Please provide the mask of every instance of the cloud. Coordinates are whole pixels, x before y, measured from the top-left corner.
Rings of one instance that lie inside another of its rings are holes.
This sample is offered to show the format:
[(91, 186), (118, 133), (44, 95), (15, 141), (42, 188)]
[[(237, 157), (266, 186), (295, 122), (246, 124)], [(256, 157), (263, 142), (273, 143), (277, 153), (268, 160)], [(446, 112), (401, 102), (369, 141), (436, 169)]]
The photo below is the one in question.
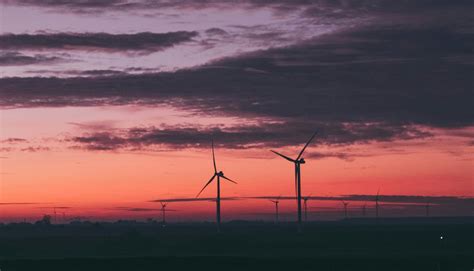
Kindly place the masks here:
[(49, 151), (50, 149), (49, 147), (41, 146), (27, 146), (29, 147), (21, 148), (20, 151), (25, 152), (38, 152)]
[[(215, 198), (169, 198), (167, 199), (157, 199), (149, 201), (151, 202), (187, 202), (206, 201), (214, 201), (217, 199)], [(221, 197), (221, 200), (227, 201), (228, 200), (239, 200), (239, 198), (237, 197)]]
[[(474, 207), (474, 198), (466, 197), (444, 196), (417, 196), (395, 195), (380, 195), (379, 197), (381, 202), (392, 203), (419, 203), (424, 204), (428, 203), (433, 204), (449, 204), (459, 204), (466, 205)], [(343, 200), (360, 201), (374, 201), (376, 196), (377, 195), (346, 195), (339, 197)]]
[[(153, 150), (154, 147), (175, 149), (194, 148), (208, 148), (210, 139), (214, 138), (217, 146), (234, 149), (243, 149), (259, 147), (273, 148), (291, 146), (297, 143), (302, 144), (307, 141), (307, 136), (318, 129), (318, 135), (314, 144), (331, 144), (335, 145), (359, 143), (373, 141), (390, 141), (398, 139), (415, 139), (428, 137), (430, 134), (414, 127), (404, 126), (394, 126), (384, 123), (371, 123), (346, 125), (338, 123), (303, 123), (289, 122), (284, 124), (264, 123), (252, 126), (216, 127), (201, 126), (189, 127), (173, 126), (153, 127), (140, 127), (103, 132), (98, 131), (68, 138), (67, 140), (73, 143), (74, 147), (90, 150)], [(349, 159), (349, 156), (330, 154), (325, 156), (334, 156), (344, 159)], [(316, 158), (321, 158), (323, 154), (315, 155)]]
[(12, 50), (10, 49), (47, 50), (65, 49), (70, 50), (98, 51), (107, 52), (120, 52), (139, 51), (142, 53), (149, 53), (162, 50), (191, 40), (199, 34), (197, 32), (181, 31), (176, 32), (160, 33), (143, 32), (132, 34), (87, 33), (52, 33), (30, 34), (6, 34), (0, 35), (0, 49)]
[(41, 203), (29, 202), (0, 202), (0, 205), (30, 205), (39, 204)]
[(5, 143), (10, 144), (23, 143), (27, 142), (29, 141), (23, 138), (8, 138), (0, 141), (1, 143)]
[[(132, 212), (153, 212), (160, 211), (163, 209), (157, 208), (146, 208), (128, 207), (116, 207), (115, 210), (120, 210)], [(167, 210), (165, 211), (173, 211), (171, 210), (165, 209)]]
[[(397, 16), (379, 18), (363, 25), (329, 34), (288, 47), (258, 51), (217, 60), (208, 64), (173, 72), (147, 73), (136, 75), (106, 70), (80, 71), (76, 78), (35, 78), (0, 78), (0, 106), (6, 108), (116, 105), (133, 104), (154, 106), (169, 105), (198, 114), (214, 116), (219, 115), (248, 118), (259, 117), (278, 122), (228, 128), (216, 127), (135, 127), (117, 130), (99, 129), (67, 138), (77, 147), (92, 150), (144, 149), (162, 145), (169, 148), (206, 147), (212, 136), (224, 146), (231, 148), (249, 148), (253, 146), (280, 147), (306, 142), (307, 135), (318, 129), (322, 131), (315, 144), (349, 144), (371, 141), (385, 141), (417, 139), (432, 136), (423, 127), (460, 128), (474, 125), (472, 81), (471, 66), (474, 41), (468, 5), (466, 1), (426, 1), (393, 1), (345, 1), (329, 4), (317, 1), (308, 6), (305, 1), (287, 1), (275, 2), (283, 9), (298, 6), (326, 8), (343, 7), (350, 10), (354, 6), (370, 10), (383, 10), (392, 12)], [(46, 40), (47, 47), (88, 46), (93, 42), (99, 50), (149, 50), (150, 46), (164, 46), (161, 42), (152, 45), (138, 34), (128, 35), (62, 33), (64, 34), (12, 35), (20, 43), (38, 46), (39, 40)], [(36, 5), (71, 7), (87, 6), (100, 8), (127, 4), (121, 1), (82, 1), (75, 3), (60, 1), (44, 1)], [(351, 160), (346, 153), (314, 153), (315, 158), (332, 157)], [(222, 29), (212, 28), (206, 31), (207, 35), (226, 35)], [(253, 5), (265, 6), (268, 1), (247, 1)], [(211, 5), (220, 1), (197, 2), (203, 5)], [(175, 32), (171, 32), (171, 44), (176, 41)], [(191, 40), (195, 32), (183, 32)], [(96, 44), (95, 35), (105, 38)], [(181, 1), (177, 5), (185, 6), (189, 2)], [(466, 11), (456, 12), (460, 7), (466, 7)], [(424, 11), (423, 7), (430, 7), (430, 12)], [(399, 12), (406, 9), (417, 12)], [(145, 33), (149, 35), (166, 35), (162, 34)], [(276, 36), (270, 32), (269, 39)]]
[(128, 1), (126, 0), (90, 0), (74, 1), (52, 0), (46, 1), (24, 0), (1, 0), (0, 3), (10, 5), (29, 6), (33, 6), (51, 9), (60, 12), (87, 13), (98, 13), (114, 11), (125, 12), (132, 10), (160, 10), (169, 8), (176, 9), (204, 9), (209, 8), (232, 9), (240, 8), (245, 9), (267, 8), (271, 9), (277, 14), (283, 14), (296, 11), (302, 9), (306, 11), (305, 14), (313, 16), (324, 14), (324, 15), (341, 16), (340, 10), (357, 11), (405, 11), (422, 10), (428, 8), (435, 7), (439, 8), (470, 4), (469, 0), (454, 0), (450, 1), (436, 0), (390, 1), (392, 0), (346, 0), (338, 1), (316, 0), (311, 1), (301, 0), (278, 0), (274, 1), (260, 0), (245, 0), (241, 1), (223, 0), (182, 0), (178, 1), (158, 0), (151, 1), (147, 0)]
[(37, 54), (32, 56), (22, 54), (18, 52), (7, 51), (5, 52), (0, 52), (0, 66), (18, 66), (38, 64), (48, 64), (60, 62), (65, 61), (65, 59), (59, 57), (53, 56), (46, 56)]
[(225, 35), (229, 35), (227, 34), (229, 33), (224, 30), (220, 28), (210, 28), (206, 30), (205, 33), (212, 36), (216, 35), (220, 36)]
[(461, 31), (454, 26), (424, 25), (423, 26), (401, 25), (367, 26), (327, 35), (305, 43), (284, 48), (261, 51), (224, 59), (198, 67), (178, 71), (136, 75), (120, 75), (104, 77), (72, 78), (0, 78), (0, 107), (74, 106), (116, 105), (129, 103), (155, 105), (166, 104), (206, 114), (223, 114), (235, 116), (261, 116), (275, 118), (329, 122), (388, 122), (402, 125), (411, 124), (430, 125), (440, 127), (462, 127), (474, 124), (473, 103), (474, 95), (470, 89), (472, 78), (465, 60), (469, 55), (473, 41), (472, 34)]
[[(379, 195), (380, 202), (388, 203), (389, 204), (394, 203), (398, 203), (407, 205), (411, 205), (415, 204), (419, 205), (422, 204), (426, 205), (427, 203), (431, 204), (444, 205), (451, 205), (474, 206), (474, 198), (470, 197), (441, 196), (426, 196), (414, 195), (410, 196), (406, 195)], [(376, 195), (343, 195), (339, 196), (308, 196), (308, 200), (327, 201), (350, 201), (373, 202), (375, 201)], [(255, 196), (253, 197), (245, 197), (251, 199), (264, 199), (273, 200), (277, 198), (281, 200), (296, 200), (296, 196)]]

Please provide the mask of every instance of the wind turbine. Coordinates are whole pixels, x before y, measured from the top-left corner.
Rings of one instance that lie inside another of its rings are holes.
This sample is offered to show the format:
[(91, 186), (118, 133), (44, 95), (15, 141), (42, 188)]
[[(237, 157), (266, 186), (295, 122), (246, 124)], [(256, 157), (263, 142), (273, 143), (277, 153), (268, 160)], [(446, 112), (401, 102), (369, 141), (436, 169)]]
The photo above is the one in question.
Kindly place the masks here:
[(304, 209), (304, 213), (305, 221), (307, 221), (307, 201), (310, 199), (311, 195), (311, 193), (309, 196), (303, 197)]
[(344, 214), (346, 220), (348, 218), (347, 207), (349, 204), (349, 202), (342, 201), (342, 202), (344, 206)]
[(427, 202), (425, 206), (426, 210), (426, 216), (429, 217), (430, 215), (429, 210), (430, 206), (430, 202)]
[(366, 217), (366, 203), (364, 203), (364, 205), (362, 207), (362, 213), (363, 217)]
[(213, 140), (212, 142), (212, 154), (214, 170), (214, 173), (210, 179), (202, 189), (197, 195), (196, 198), (200, 197), (199, 196), (210, 183), (217, 177), (217, 186), (216, 207), (216, 213), (217, 231), (220, 232), (221, 215), (220, 212), (220, 203), (221, 199), (220, 192), (220, 179), (222, 178), (233, 183), (237, 184), (238, 183), (225, 176), (223, 172), (217, 170), (216, 162), (215, 157)]
[(277, 225), (279, 222), (279, 210), (278, 206), (280, 197), (279, 197), (274, 200), (269, 200), (275, 204), (275, 212), (276, 210), (275, 217), (275, 221)]
[(165, 215), (166, 213), (166, 209), (167, 203), (160, 202), (160, 203), (162, 207), (161, 206), (162, 216), (162, 224), (165, 225), (166, 223)]
[(292, 159), (288, 157), (273, 150), (271, 150), (272, 152), (293, 163), (294, 163), (295, 167), (295, 188), (297, 196), (298, 221), (298, 230), (301, 231), (302, 229), (302, 225), (301, 204), (301, 176), (300, 165), (305, 163), (305, 159), (301, 157), (303, 153), (307, 147), (314, 138), (316, 136), (317, 132), (315, 132), (311, 137), (303, 148), (300, 152), (296, 159)]
[(375, 200), (375, 205), (376, 217), (378, 220), (379, 216), (379, 195), (380, 187), (377, 192), (377, 194)]

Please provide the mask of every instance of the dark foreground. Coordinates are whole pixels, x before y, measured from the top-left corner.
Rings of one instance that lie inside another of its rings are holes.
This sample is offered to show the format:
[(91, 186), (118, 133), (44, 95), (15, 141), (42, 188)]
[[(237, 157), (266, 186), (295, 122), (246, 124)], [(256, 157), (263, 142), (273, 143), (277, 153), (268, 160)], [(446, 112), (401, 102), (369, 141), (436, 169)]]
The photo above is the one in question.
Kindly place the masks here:
[(85, 224), (53, 226), (13, 225), (0, 227), (0, 267), (1, 271), (20, 270), (299, 270), (421, 270), (474, 270), (474, 240), (472, 218), (452, 219), (395, 219), (382, 221), (356, 220), (341, 222), (313, 223), (307, 224), (303, 233), (297, 233), (292, 224), (274, 225), (269, 223), (241, 222), (226, 223), (221, 234), (216, 234), (212, 224), (176, 224), (165, 227), (151, 223)]

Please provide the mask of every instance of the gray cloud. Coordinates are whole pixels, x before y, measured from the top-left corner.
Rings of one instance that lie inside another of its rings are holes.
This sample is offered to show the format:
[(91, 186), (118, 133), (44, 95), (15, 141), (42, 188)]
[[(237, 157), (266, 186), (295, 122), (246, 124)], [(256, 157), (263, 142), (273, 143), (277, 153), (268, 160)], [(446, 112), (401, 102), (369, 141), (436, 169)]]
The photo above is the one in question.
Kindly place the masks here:
[(65, 59), (59, 57), (53, 56), (46, 56), (37, 54), (32, 56), (22, 54), (18, 52), (7, 51), (5, 52), (0, 52), (0, 66), (17, 66), (37, 64), (48, 64), (60, 62), (65, 61)]
[(59, 49), (114, 52), (139, 51), (143, 53), (158, 51), (186, 42), (191, 41), (193, 37), (197, 36), (198, 32), (178, 31), (179, 32), (157, 33), (146, 32), (131, 34), (88, 33), (55, 33), (33, 34), (6, 34), (0, 35), (0, 49), (33, 49), (38, 50)]
[(450, 1), (436, 0), (390, 1), (392, 0), (340, 0), (336, 1), (318, 0), (278, 0), (274, 1), (262, 0), (245, 0), (241, 1), (223, 0), (180, 0), (176, 1), (160, 0), (140, 0), (136, 1), (118, 0), (89, 0), (75, 1), (53, 0), (44, 1), (26, 0), (1, 0), (0, 3), (9, 5), (30, 6), (41, 7), (63, 12), (90, 13), (95, 13), (111, 11), (120, 11), (143, 10), (173, 8), (178, 9), (200, 9), (213, 7), (222, 9), (243, 8), (247, 9), (264, 8), (272, 8), (276, 14), (286, 13), (301, 9), (305, 9), (311, 16), (320, 15), (323, 11), (325, 15), (340, 16), (338, 12), (342, 9), (352, 11), (393, 11), (420, 10), (432, 7), (444, 8), (459, 5), (467, 5), (471, 3), (467, 0), (454, 0)]
[(416, 124), (450, 127), (472, 125), (474, 121), (472, 82), (469, 66), (463, 60), (470, 56), (473, 40), (472, 34), (458, 31), (455, 27), (426, 26), (416, 27), (402, 26), (372, 26), (329, 35), (301, 45), (256, 52), (233, 58), (229, 58), (191, 69), (168, 73), (82, 78), (0, 78), (0, 106), (7, 107), (64, 106), (89, 106), (109, 104), (167, 104), (197, 111), (207, 114), (221, 114), (247, 116), (258, 116), (327, 122), (388, 122), (401, 125)]
[[(314, 129), (321, 129), (318, 144), (348, 144), (359, 142), (423, 138), (431, 135), (418, 127), (425, 126), (448, 128), (472, 126), (474, 122), (472, 80), (472, 49), (474, 45), (473, 25), (469, 12), (470, 8), (466, 1), (398, 1), (397, 4), (387, 1), (360, 2), (354, 1), (338, 2), (334, 5), (361, 6), (373, 6), (388, 10), (397, 15), (386, 22), (381, 18), (370, 24), (326, 35), (294, 46), (255, 52), (223, 59), (197, 67), (172, 72), (148, 73), (137, 75), (99, 70), (89, 71), (87, 77), (65, 78), (0, 78), (0, 106), (5, 108), (114, 105), (133, 104), (156, 106), (165, 104), (192, 111), (197, 114), (248, 117), (260, 117), (281, 121), (275, 125), (263, 123), (256, 126), (244, 126), (228, 129), (207, 127), (149, 127), (79, 134), (68, 139), (79, 147), (94, 150), (140, 149), (162, 144), (175, 148), (208, 146), (209, 137), (214, 137), (224, 146), (232, 148), (247, 148), (259, 144), (268, 147), (280, 147), (304, 142)], [(132, 41), (119, 35), (111, 35), (124, 40), (123, 44), (111, 42), (99, 43), (102, 49), (148, 48), (147, 43), (140, 39)], [(46, 1), (44, 5), (90, 5), (94, 0), (73, 4), (62, 1)], [(330, 156), (342, 159), (352, 159), (343, 153), (314, 154), (314, 157)], [(281, 1), (279, 5), (307, 5), (302, 1)], [(208, 29), (208, 35), (226, 35), (218, 29)], [(62, 39), (52, 38), (54, 46), (63, 46)], [(431, 13), (418, 13), (428, 5)], [(252, 1), (256, 5), (265, 5), (265, 1)], [(412, 13), (398, 12), (405, 9), (417, 11)], [(96, 4), (100, 7), (108, 5), (106, 1)], [(412, 15), (408, 21), (400, 17)], [(26, 35), (27, 39), (38, 35)], [(311, 4), (324, 5), (318, 1)]]
[[(412, 139), (429, 137), (430, 134), (412, 127), (404, 126), (392, 126), (386, 123), (362, 124), (354, 124), (350, 125), (306, 122), (302, 123), (289, 122), (284, 124), (262, 124), (251, 126), (240, 126), (228, 128), (214, 127), (183, 127), (175, 126), (130, 128), (119, 131), (87, 133), (83, 135), (67, 138), (77, 147), (84, 148), (90, 150), (115, 150), (126, 149), (130, 150), (149, 149), (155, 146), (174, 149), (191, 148), (208, 148), (210, 139), (214, 137), (217, 146), (226, 148), (243, 149), (255, 147), (262, 147), (273, 148), (290, 146), (297, 142), (301, 144), (307, 141), (307, 136), (317, 129), (319, 133), (315, 144), (349, 144), (373, 141), (390, 141), (398, 139)], [(349, 159), (349, 156), (341, 154), (325, 154), (343, 159)], [(313, 154), (317, 158), (321, 158), (321, 154)]]
[[(188, 202), (207, 201), (211, 201), (211, 202), (216, 200), (216, 198), (167, 198), (163, 199), (157, 199), (149, 201), (151, 202)], [(221, 197), (221, 200), (227, 201), (228, 200), (239, 200), (239, 198), (237, 197)]]
[[(425, 196), (415, 195), (411, 196), (403, 195), (379, 195), (380, 202), (389, 203), (396, 203), (405, 204), (404, 206), (412, 204), (421, 204), (423, 205), (428, 203), (432, 204), (443, 205), (455, 205), (470, 206), (474, 207), (474, 198), (470, 197), (441, 196)], [(308, 200), (329, 201), (352, 201), (371, 202), (375, 201), (376, 195), (343, 195), (341, 196), (333, 196), (329, 197), (321, 196), (308, 196)], [(274, 199), (278, 198), (281, 200), (296, 200), (295, 196), (257, 196), (253, 197), (246, 197), (252, 199)]]
[[(112, 209), (117, 210), (119, 210), (133, 212), (152, 212), (161, 211), (161, 209), (157, 208), (147, 208), (129, 207), (117, 207)], [(170, 209), (170, 210), (167, 209), (166, 211), (174, 211)]]
[(0, 141), (2, 143), (14, 144), (19, 143), (24, 143), (29, 141), (23, 138), (8, 138)]
[(29, 202), (0, 202), (0, 205), (32, 205), (39, 204), (41, 203)]

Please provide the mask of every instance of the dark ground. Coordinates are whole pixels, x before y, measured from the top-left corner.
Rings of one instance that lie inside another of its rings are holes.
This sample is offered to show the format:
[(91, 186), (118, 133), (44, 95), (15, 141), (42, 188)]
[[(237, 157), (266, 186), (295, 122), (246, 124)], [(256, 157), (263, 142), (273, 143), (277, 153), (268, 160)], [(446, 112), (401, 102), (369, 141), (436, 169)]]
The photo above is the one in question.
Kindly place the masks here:
[(439, 270), (448, 271), (465, 270), (472, 271), (474, 267), (474, 235), (472, 218), (432, 218), (427, 219), (385, 219), (377, 223), (373, 220), (354, 220), (335, 222), (321, 222), (307, 223), (303, 233), (297, 233), (294, 224), (281, 224), (277, 226), (270, 223), (246, 222), (233, 222), (223, 225), (222, 233), (217, 235), (213, 223), (187, 224), (172, 224), (162, 228), (160, 224), (135, 223), (93, 224), (38, 226), (26, 224), (0, 226), (0, 271), (22, 270), (226, 270), (384, 270)]

